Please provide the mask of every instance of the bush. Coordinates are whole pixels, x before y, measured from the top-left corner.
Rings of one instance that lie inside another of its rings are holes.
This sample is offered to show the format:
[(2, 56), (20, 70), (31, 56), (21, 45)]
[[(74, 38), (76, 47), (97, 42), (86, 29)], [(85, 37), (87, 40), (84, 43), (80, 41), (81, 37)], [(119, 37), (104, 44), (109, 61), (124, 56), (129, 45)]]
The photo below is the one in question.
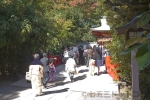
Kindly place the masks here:
[(119, 64), (119, 67), (115, 69), (117, 70), (120, 70), (120, 74), (119, 72), (118, 74), (120, 77), (122, 81), (127, 81), (125, 82), (131, 83), (131, 60), (130, 62), (131, 57), (130, 54), (122, 55), (121, 56), (121, 52), (124, 50), (125, 46), (124, 45), (126, 41), (125, 42), (125, 37), (126, 36), (122, 35), (113, 34), (112, 37), (113, 38), (111, 42), (109, 42), (104, 45), (107, 50), (109, 51), (111, 58), (111, 63), (115, 64)]

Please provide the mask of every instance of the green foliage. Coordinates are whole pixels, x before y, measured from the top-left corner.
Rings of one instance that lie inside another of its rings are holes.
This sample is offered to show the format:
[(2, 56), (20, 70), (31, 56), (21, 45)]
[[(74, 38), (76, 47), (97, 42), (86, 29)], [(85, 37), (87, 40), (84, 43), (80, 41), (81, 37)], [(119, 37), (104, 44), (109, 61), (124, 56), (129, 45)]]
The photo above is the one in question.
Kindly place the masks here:
[(106, 50), (107, 48), (110, 53), (111, 59), (111, 63), (114, 64), (119, 64), (119, 67), (115, 69), (117, 70), (120, 70), (120, 73), (117, 74), (120, 76), (121, 80), (131, 83), (131, 65), (130, 58), (130, 54), (122, 55), (121, 56), (122, 49), (123, 51), (125, 47), (124, 43), (125, 45), (125, 39), (124, 35), (118, 35), (114, 33), (112, 36), (113, 39), (112, 42), (105, 44)]
[(130, 39), (126, 42), (126, 46), (127, 50), (121, 53), (124, 54), (129, 53), (134, 50), (137, 49), (139, 49), (136, 55), (136, 59), (138, 63), (138, 66), (139, 70), (142, 70), (150, 64), (150, 60), (149, 62), (150, 56), (149, 57), (150, 53), (150, 49), (149, 48), (150, 42), (149, 35), (150, 37), (150, 32), (145, 32), (145, 31), (143, 32), (139, 35), (131, 39)]
[[(136, 59), (138, 63), (138, 66), (139, 70), (142, 70), (149, 65), (150, 65), (150, 60), (149, 62), (150, 57), (149, 54), (150, 56), (150, 51), (149, 47), (150, 43), (150, 37), (149, 39), (150, 35), (150, 31), (144, 31), (142, 32), (137, 36), (131, 39), (130, 39), (126, 42), (126, 46), (127, 50), (123, 52), (125, 54), (130, 52), (138, 48), (139, 49), (136, 55)], [(144, 13), (142, 13), (142, 14), (138, 16), (140, 18), (138, 22), (137, 23), (137, 27), (143, 26), (149, 23), (150, 19), (149, 20), (150, 12), (148, 11)]]
[(150, 75), (149, 77), (150, 71), (150, 66), (149, 66), (144, 69), (140, 71), (139, 79), (140, 79), (139, 83), (141, 95), (141, 99), (144, 100), (149, 100), (150, 98), (150, 94), (149, 96), (150, 92)]
[[(100, 16), (107, 16), (107, 20), (112, 29), (115, 27), (122, 25), (128, 22), (135, 14), (137, 15), (142, 12), (148, 8), (135, 8), (130, 6), (126, 4), (119, 4), (118, 0), (117, 1), (113, 0), (87, 0), (85, 3), (85, 0), (27, 0), (0, 0), (0, 56), (1, 62), (0, 69), (1, 73), (5, 71), (9, 73), (14, 72), (22, 68), (20, 66), (28, 67), (27, 64), (27, 59), (31, 51), (36, 51), (42, 49), (46, 51), (50, 49), (55, 54), (59, 53), (62, 46), (69, 44), (73, 44), (79, 41), (92, 41), (96, 40), (94, 36), (91, 33), (89, 28), (96, 27), (100, 26)], [(114, 41), (113, 46), (114, 46), (113, 51), (117, 50), (116, 48), (121, 48), (121, 45), (117, 45), (118, 41)], [(139, 0), (135, 3), (141, 3), (146, 2), (146, 0), (142, 1)], [(112, 57), (116, 60), (119, 60), (116, 54)], [(141, 43), (146, 43), (149, 41), (145, 41), (145, 38), (143, 38)], [(149, 20), (145, 20), (140, 22), (146, 23)], [(7, 55), (7, 57), (3, 57), (3, 54)], [(110, 5), (109, 1), (114, 4)], [(123, 57), (122, 60), (126, 60)], [(116, 8), (119, 9), (120, 10), (116, 10)], [(13, 56), (15, 53), (15, 57)], [(143, 58), (138, 58), (141, 59)]]
[(141, 44), (134, 44), (133, 46), (126, 50), (121, 53), (122, 54), (126, 54), (131, 52), (131, 51), (141, 47), (143, 45)]
[[(83, 9), (85, 6), (80, 7), (78, 6), (72, 6), (68, 5), (69, 3), (65, 1), (61, 1), (45, 0), (1, 0), (0, 3), (0, 55), (0, 59), (2, 59), (0, 62), (0, 75), (11, 75), (15, 73), (19, 73), (20, 72), (21, 74), (27, 70), (29, 62), (28, 63), (28, 58), (31, 52), (35, 51), (36, 52), (40, 49), (44, 49), (42, 50), (46, 51), (50, 50), (55, 55), (60, 53), (62, 46), (69, 44), (73, 44), (79, 41), (81, 41), (84, 34), (89, 32), (88, 23), (87, 25), (88, 21), (84, 18)], [(3, 56), (4, 54), (8, 56), (4, 57)]]
[[(128, 53), (136, 49), (138, 49), (138, 52), (136, 54), (136, 59), (138, 64), (138, 68), (140, 72), (139, 78), (140, 88), (140, 95), (142, 100), (149, 100), (150, 98), (150, 94), (149, 96), (150, 90), (150, 82), (149, 78), (150, 80), (149, 74), (150, 76), (150, 55), (149, 57), (150, 53), (150, 31), (143, 31), (145, 32), (141, 32), (139, 35), (132, 39), (129, 39), (126, 44), (126, 49), (128, 50), (124, 51), (124, 54)], [(138, 16), (139, 18), (140, 16), (140, 20), (137, 23), (137, 27), (139, 27), (149, 24), (150, 18), (149, 19), (150, 12), (148, 11), (146, 12), (145, 12)]]
[(86, 32), (82, 38), (83, 41), (95, 41), (96, 40), (96, 36), (95, 38), (90, 30), (87, 34)]
[(150, 18), (150, 11), (148, 11), (144, 13), (139, 16), (141, 17), (137, 24), (137, 27), (143, 26), (147, 24), (148, 22), (149, 24)]

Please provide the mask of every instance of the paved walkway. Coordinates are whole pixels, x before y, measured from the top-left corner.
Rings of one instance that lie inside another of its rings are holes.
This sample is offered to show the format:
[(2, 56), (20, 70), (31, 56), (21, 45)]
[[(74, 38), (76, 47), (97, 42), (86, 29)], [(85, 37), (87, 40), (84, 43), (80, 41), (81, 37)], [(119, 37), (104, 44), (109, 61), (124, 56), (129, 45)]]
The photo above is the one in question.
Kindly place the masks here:
[[(77, 68), (78, 72), (78, 75), (75, 75), (75, 81), (74, 83), (70, 83), (70, 81), (66, 72), (63, 72), (65, 68), (63, 64), (57, 67), (56, 68), (57, 72), (56, 73), (56, 77), (55, 82), (51, 83), (48, 84), (49, 89), (45, 89), (43, 90), (43, 94), (42, 96), (34, 97), (31, 90), (31, 85), (30, 83), (26, 83), (25, 79), (22, 79), (10, 85), (11, 87), (15, 88), (24, 87), (24, 89), (23, 90), (11, 92), (6, 95), (0, 95), (1, 99), (2, 100), (92, 100), (116, 100), (118, 99), (113, 99), (113, 95), (112, 97), (111, 93), (118, 93), (118, 84), (115, 82), (113, 80), (109, 75), (105, 73), (100, 75), (101, 76), (90, 76), (88, 73), (88, 68), (84, 66), (81, 66)], [(105, 70), (105, 66), (104, 65), (101, 69)], [(107, 99), (105, 98), (106, 96), (107, 98)], [(106, 94), (108, 95), (103, 95)]]

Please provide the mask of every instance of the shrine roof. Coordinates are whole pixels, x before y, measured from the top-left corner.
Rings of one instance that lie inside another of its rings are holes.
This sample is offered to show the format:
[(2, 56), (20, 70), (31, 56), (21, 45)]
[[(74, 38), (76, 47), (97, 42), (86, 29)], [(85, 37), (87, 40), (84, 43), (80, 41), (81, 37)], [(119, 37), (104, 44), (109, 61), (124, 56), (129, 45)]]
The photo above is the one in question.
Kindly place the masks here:
[(90, 28), (90, 30), (91, 30), (93, 35), (97, 36), (106, 37), (110, 37), (110, 27), (111, 26), (107, 25), (106, 17), (104, 15), (102, 20), (101, 18), (101, 26), (99, 27), (94, 28)]

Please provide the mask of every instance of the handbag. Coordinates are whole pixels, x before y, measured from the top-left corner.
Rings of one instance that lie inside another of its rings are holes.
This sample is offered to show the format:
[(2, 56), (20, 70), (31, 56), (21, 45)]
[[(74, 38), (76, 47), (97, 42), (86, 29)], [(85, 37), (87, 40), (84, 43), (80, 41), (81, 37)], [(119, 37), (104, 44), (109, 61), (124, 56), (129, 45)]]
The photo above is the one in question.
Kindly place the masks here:
[(74, 73), (76, 76), (78, 73), (76, 67)]
[(30, 78), (29, 72), (26, 72), (26, 73), (25, 77), (26, 81), (31, 81), (31, 76)]

